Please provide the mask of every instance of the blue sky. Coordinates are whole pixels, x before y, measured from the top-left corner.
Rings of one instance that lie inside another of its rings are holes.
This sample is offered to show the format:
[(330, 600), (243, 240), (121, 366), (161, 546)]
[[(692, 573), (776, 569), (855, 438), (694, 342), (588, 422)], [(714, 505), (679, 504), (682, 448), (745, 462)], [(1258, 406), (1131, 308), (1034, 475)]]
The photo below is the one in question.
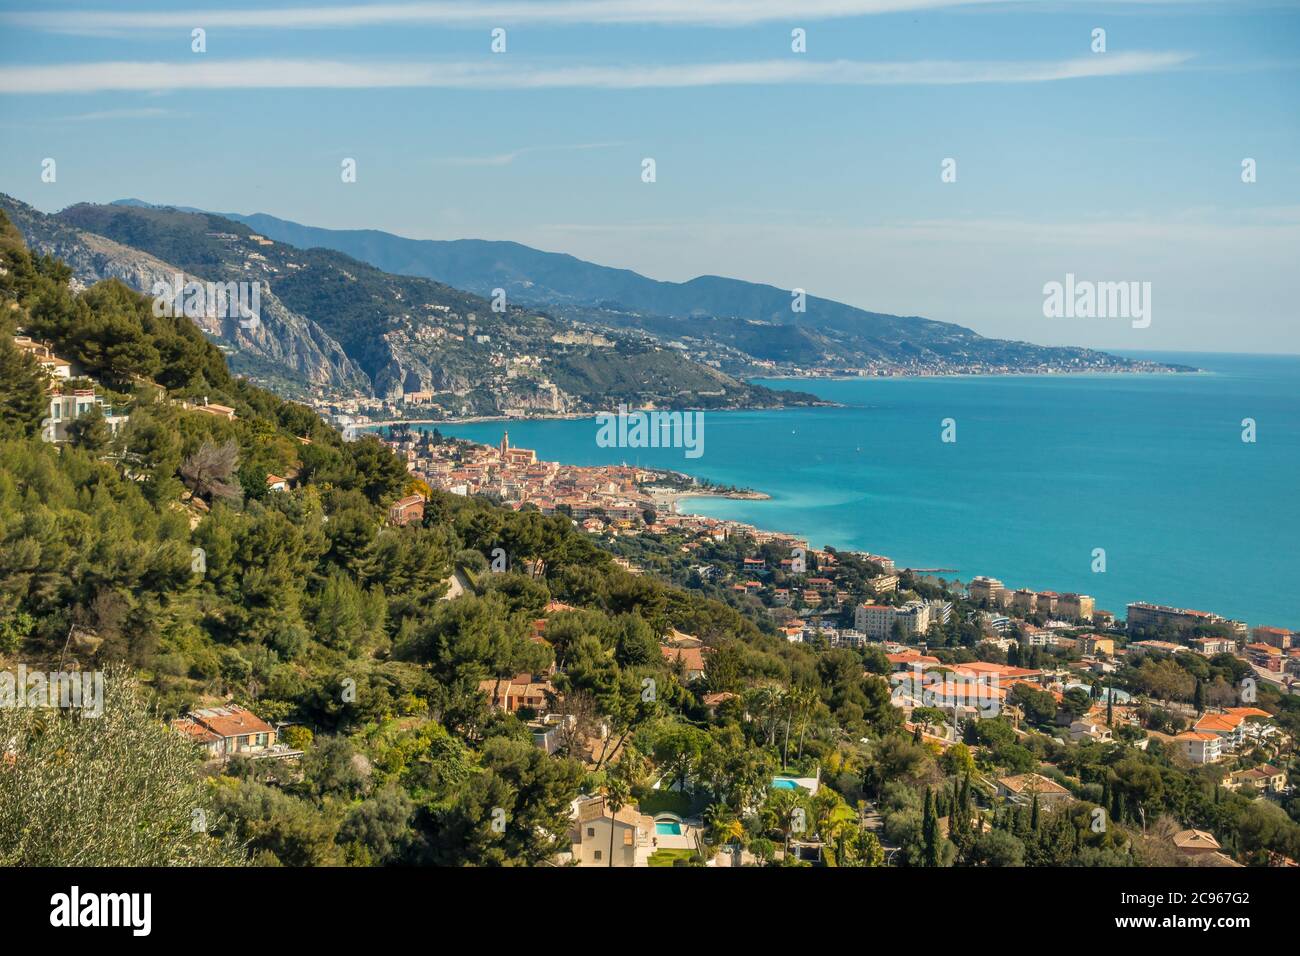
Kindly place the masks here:
[[(3, 0), (0, 16), (0, 189), (50, 212), (74, 202), (126, 198), (273, 215), (330, 228), (378, 228), (413, 237), (510, 239), (671, 280), (715, 273), (800, 288), (872, 309), (960, 322), (988, 335), (1114, 348), (1300, 352), (1295, 276), (1300, 258), (1300, 5), (1283, 2), (944, 2), (937, 0), (548, 0), (510, 2), (175, 4)], [(1152, 282), (1152, 325), (1141, 330), (1120, 319), (1045, 319), (1042, 286), (1070, 272), (1084, 280)], [(206, 29), (207, 53), (191, 53), (192, 28)], [(492, 28), (506, 29), (506, 53), (490, 52)], [(790, 51), (794, 27), (807, 30), (807, 53)], [(657, 182), (641, 182), (642, 158), (656, 159)], [(943, 159), (957, 160), (957, 182), (940, 182)], [(341, 182), (342, 159), (357, 160), (357, 182)], [(41, 182), (41, 161), (57, 160), (57, 182)], [(1240, 181), (1244, 157), (1257, 161), (1257, 182)], [(1093, 53), (1091, 32), (1106, 29), (1106, 53)]]

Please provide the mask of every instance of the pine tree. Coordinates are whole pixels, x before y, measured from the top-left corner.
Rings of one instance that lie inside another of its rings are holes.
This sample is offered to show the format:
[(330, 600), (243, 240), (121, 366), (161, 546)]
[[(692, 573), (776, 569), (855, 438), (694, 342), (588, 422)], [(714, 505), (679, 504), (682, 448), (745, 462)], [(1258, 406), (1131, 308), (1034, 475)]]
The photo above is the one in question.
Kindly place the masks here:
[(89, 411), (77, 418), (67, 426), (67, 435), (70, 444), (74, 447), (98, 454), (108, 447), (112, 439), (112, 434), (100, 407), (97, 405)]
[(37, 433), (44, 418), (50, 414), (44, 376), (33, 357), (15, 346), (11, 338), (11, 330), (0, 325), (0, 436), (29, 437)]

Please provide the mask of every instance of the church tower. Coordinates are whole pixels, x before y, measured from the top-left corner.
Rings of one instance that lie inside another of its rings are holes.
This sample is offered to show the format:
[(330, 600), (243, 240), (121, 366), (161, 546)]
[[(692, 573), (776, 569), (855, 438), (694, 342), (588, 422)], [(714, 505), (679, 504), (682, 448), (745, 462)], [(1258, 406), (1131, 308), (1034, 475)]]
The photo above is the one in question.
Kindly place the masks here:
[(508, 431), (505, 431), (499, 447), (499, 451), (500, 457), (504, 460), (507, 456), (509, 449)]

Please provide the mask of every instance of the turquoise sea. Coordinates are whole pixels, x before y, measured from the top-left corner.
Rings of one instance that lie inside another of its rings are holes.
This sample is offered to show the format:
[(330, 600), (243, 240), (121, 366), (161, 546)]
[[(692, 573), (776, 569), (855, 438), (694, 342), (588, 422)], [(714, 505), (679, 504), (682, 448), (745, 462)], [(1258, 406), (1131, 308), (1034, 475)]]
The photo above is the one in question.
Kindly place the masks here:
[[(594, 420), (495, 422), (439, 426), (447, 434), (495, 444), (507, 426), (513, 445), (535, 448), (541, 458), (577, 464), (632, 462), (684, 471), (716, 482), (756, 488), (773, 496), (769, 501), (691, 499), (682, 508), (806, 536), (813, 545), (861, 549), (893, 557), (902, 566), (952, 568), (963, 582), (980, 573), (1001, 578), (1008, 586), (1092, 593), (1100, 606), (1122, 614), (1128, 601), (1143, 600), (1211, 611), (1257, 624), (1300, 628), (1300, 501), (1300, 356), (1145, 354), (1205, 369), (1200, 374), (970, 377), (790, 381), (764, 380), (762, 384), (811, 391), (844, 407), (705, 413), (703, 456), (686, 460), (681, 450), (598, 448)], [(941, 442), (942, 419), (956, 420), (956, 443)], [(1242, 442), (1243, 418), (1256, 420), (1256, 442)], [(1095, 548), (1105, 548), (1106, 572), (1091, 571)]]

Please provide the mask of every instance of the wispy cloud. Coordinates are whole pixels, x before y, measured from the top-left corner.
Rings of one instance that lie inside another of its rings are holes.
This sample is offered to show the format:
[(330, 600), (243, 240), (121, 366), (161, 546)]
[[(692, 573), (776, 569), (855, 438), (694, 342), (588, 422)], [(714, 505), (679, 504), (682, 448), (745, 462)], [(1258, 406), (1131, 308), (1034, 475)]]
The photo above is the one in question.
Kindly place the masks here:
[(502, 153), (477, 156), (444, 157), (437, 161), (447, 165), (466, 166), (480, 166), (501, 167), (511, 165), (518, 159), (531, 154), (551, 152), (569, 152), (595, 150), (617, 147), (625, 144), (618, 142), (606, 142), (563, 145), (539, 146), (529, 146)]
[(492, 62), (409, 63), (263, 59), (186, 62), (110, 62), (0, 67), (0, 92), (32, 94), (207, 89), (432, 87), (475, 90), (585, 88), (610, 89), (665, 88), (775, 84), (862, 85), (934, 85), (1031, 83), (1159, 72), (1176, 69), (1192, 58), (1184, 52), (1134, 52), (1051, 61), (941, 61), (871, 62), (845, 60), (817, 62), (795, 59), (661, 65), (570, 66), (505, 65)]
[(64, 11), (21, 11), (0, 15), (0, 19), (21, 26), (63, 33), (93, 33), (203, 28), (240, 29), (318, 29), (417, 24), (456, 26), (543, 24), (638, 24), (742, 26), (779, 20), (806, 22), (837, 18), (948, 8), (984, 6), (1014, 2), (1027, 6), (1036, 0), (531, 0), (488, 0), (484, 2), (429, 2), (202, 10)]

